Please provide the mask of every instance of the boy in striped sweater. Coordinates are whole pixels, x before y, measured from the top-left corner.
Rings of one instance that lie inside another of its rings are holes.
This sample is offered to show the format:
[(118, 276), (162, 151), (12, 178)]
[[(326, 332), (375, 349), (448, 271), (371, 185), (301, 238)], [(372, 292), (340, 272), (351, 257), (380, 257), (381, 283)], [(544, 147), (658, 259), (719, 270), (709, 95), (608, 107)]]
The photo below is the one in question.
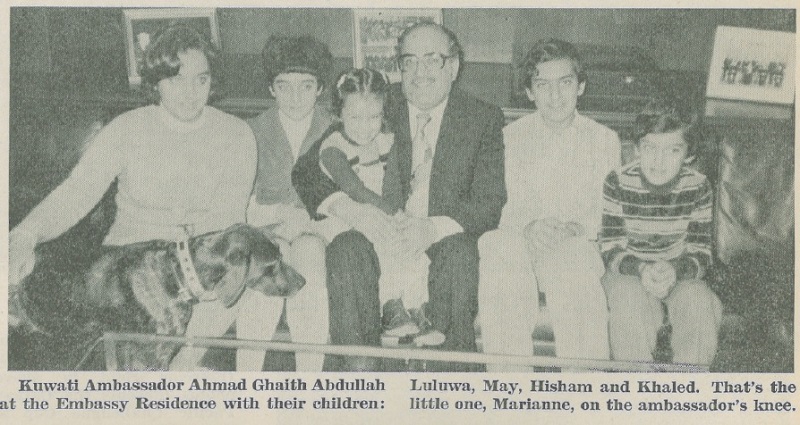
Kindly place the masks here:
[[(600, 242), (607, 273), (602, 279), (610, 310), (609, 331), (612, 355), (617, 360), (654, 361), (709, 365), (714, 358), (717, 346), (717, 335), (722, 314), (721, 302), (703, 280), (711, 263), (712, 187), (704, 175), (687, 166), (694, 158), (694, 152), (701, 137), (696, 115), (687, 114), (668, 105), (662, 105), (636, 118), (636, 134), (638, 159), (609, 174), (604, 183), (604, 209)], [(671, 346), (664, 347), (671, 328)]]

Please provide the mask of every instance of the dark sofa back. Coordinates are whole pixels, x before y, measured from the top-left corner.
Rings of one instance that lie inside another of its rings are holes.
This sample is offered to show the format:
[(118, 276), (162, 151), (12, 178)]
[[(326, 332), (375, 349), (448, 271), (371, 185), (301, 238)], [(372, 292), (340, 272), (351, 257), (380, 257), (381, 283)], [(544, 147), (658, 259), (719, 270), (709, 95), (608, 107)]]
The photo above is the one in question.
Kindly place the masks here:
[(714, 127), (722, 137), (719, 153), (719, 181), (717, 185), (715, 212), (715, 237), (717, 258), (725, 264), (730, 265), (732, 259), (755, 254), (793, 258), (794, 204), (794, 126), (791, 121), (760, 119), (739, 119), (715, 120)]

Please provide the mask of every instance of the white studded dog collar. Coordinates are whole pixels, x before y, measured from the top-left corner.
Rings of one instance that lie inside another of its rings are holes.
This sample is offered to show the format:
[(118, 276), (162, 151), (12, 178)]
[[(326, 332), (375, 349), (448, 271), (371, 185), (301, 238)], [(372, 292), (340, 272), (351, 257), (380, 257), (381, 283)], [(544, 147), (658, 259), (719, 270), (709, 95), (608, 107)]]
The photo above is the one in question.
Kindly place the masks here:
[(206, 291), (201, 284), (193, 262), (189, 248), (189, 244), (188, 240), (176, 241), (176, 255), (179, 262), (180, 268), (183, 275), (183, 283), (181, 291), (188, 291), (188, 295), (202, 301), (211, 301), (216, 299), (216, 295), (212, 292)]

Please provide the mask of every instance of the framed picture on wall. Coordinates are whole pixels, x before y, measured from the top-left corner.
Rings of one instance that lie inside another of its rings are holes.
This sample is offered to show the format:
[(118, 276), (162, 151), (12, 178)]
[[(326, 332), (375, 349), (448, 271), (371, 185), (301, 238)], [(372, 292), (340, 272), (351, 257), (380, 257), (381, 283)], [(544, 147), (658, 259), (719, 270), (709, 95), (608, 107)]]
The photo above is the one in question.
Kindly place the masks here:
[(396, 49), (397, 39), (405, 29), (420, 22), (427, 22), (442, 23), (442, 9), (353, 9), (354, 19), (354, 66), (358, 68), (367, 67), (386, 72), (392, 82), (399, 81), (400, 74), (396, 59)]
[(141, 85), (141, 76), (139, 72), (143, 59), (143, 54), (156, 32), (174, 22), (181, 22), (194, 28), (202, 34), (219, 49), (221, 45), (216, 10), (212, 8), (153, 8), (149, 9), (127, 9), (123, 11), (127, 37), (127, 63), (129, 84), (133, 86)]
[(706, 95), (709, 98), (780, 104), (790, 104), (794, 102), (796, 68), (795, 61), (795, 33), (751, 29), (746, 28), (719, 26), (716, 31), (713, 53), (709, 72)]

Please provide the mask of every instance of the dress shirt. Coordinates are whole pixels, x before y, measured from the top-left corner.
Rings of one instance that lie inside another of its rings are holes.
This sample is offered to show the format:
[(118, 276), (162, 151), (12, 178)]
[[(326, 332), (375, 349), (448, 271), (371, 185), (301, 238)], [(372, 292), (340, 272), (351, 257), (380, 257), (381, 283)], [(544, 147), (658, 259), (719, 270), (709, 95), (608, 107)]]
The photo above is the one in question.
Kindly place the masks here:
[[(412, 170), (416, 170), (424, 160), (424, 155), (417, 153), (423, 152), (429, 147), (434, 158), (442, 122), (448, 99), (446, 98), (437, 106), (427, 111), (423, 111), (408, 102), (410, 133), (413, 138), (418, 125), (417, 121), (420, 114), (428, 114), (431, 119), (425, 127), (423, 133), (424, 137), (420, 137), (416, 140), (411, 141), (416, 144), (412, 147)], [(410, 215), (416, 217), (428, 217), (429, 208), (430, 180), (430, 173), (426, 174), (427, 179), (419, 181), (406, 203), (406, 212)], [(445, 216), (430, 217), (436, 228), (437, 234), (437, 241), (447, 236), (463, 231), (462, 227), (452, 218)]]

